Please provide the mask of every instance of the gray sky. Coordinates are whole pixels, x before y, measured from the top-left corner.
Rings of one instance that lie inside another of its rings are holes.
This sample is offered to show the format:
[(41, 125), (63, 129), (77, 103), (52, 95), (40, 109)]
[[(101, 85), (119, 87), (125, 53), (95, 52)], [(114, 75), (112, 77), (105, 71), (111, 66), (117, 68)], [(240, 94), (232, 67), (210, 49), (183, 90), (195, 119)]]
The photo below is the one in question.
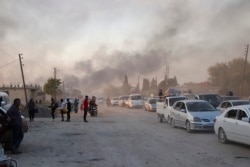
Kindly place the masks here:
[(139, 74), (141, 79), (156, 77), (161, 80), (164, 76), (166, 62), (170, 66), (169, 77), (176, 76), (180, 85), (186, 82), (202, 82), (207, 80), (208, 76), (207, 69), (217, 63), (226, 62), (239, 57), (244, 57), (245, 45), (249, 43), (250, 25), (248, 18), (250, 18), (250, 1), (245, 0), (152, 0), (67, 0), (0, 0), (0, 84), (22, 84), (18, 54), (23, 53), (24, 74), (27, 84), (44, 84), (48, 78), (53, 77), (54, 68), (57, 68), (57, 77), (63, 80), (66, 86), (77, 88), (83, 91), (100, 88), (110, 83), (121, 83), (126, 73), (130, 83), (136, 85)]

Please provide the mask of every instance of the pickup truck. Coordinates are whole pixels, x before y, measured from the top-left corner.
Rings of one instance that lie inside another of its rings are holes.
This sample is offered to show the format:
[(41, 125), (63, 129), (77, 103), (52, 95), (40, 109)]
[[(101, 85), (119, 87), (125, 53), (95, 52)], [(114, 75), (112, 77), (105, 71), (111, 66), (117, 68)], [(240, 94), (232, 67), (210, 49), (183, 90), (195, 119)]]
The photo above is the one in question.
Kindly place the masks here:
[(163, 120), (165, 120), (170, 124), (171, 124), (170, 119), (170, 114), (173, 104), (177, 101), (187, 99), (185, 96), (166, 96), (163, 98), (159, 99), (156, 103), (156, 111), (158, 118), (159, 122), (163, 122)]

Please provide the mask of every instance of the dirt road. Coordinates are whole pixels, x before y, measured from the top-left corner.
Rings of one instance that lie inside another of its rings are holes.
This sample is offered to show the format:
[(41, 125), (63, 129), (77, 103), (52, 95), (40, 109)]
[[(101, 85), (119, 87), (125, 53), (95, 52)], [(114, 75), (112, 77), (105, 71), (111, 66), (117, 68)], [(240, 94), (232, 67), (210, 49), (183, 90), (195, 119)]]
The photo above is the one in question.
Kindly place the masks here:
[(156, 113), (147, 112), (142, 109), (129, 109), (117, 107), (99, 107), (99, 116), (95, 118), (93, 117), (88, 117), (88, 123), (83, 122), (81, 113), (76, 114), (72, 113), (71, 122), (61, 122), (59, 115), (53, 123), (51, 118), (37, 118), (29, 124), (30, 128), (28, 133), (26, 133), (20, 149), (24, 152), (19, 155), (9, 155), (18, 161), (20, 167), (28, 167), (32, 166), (39, 167), (56, 167), (60, 166), (81, 167), (171, 167), (244, 167), (249, 167), (250, 161), (250, 146), (235, 144), (224, 145), (219, 143), (214, 133), (206, 133), (202, 132), (188, 133), (183, 129), (174, 129), (165, 123), (158, 123)]

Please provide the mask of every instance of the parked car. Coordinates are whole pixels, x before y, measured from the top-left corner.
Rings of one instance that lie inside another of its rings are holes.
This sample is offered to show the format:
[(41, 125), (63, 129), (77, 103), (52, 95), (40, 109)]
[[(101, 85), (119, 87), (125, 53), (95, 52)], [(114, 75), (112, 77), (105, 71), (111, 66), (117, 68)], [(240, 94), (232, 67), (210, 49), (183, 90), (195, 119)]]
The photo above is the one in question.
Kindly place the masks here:
[(156, 110), (156, 103), (158, 99), (154, 98), (147, 98), (145, 102), (144, 100), (144, 107), (145, 111), (151, 111), (155, 112)]
[(247, 105), (249, 104), (250, 106), (250, 101), (246, 100), (225, 100), (227, 101), (222, 101), (218, 107), (216, 108), (219, 110), (222, 112), (223, 112), (229, 107), (243, 105)]
[(119, 102), (119, 97), (113, 97), (111, 100), (111, 105), (114, 106), (118, 106)]
[(196, 96), (195, 94), (195, 99), (205, 100), (207, 101), (215, 107), (215, 108), (219, 106), (218, 105), (221, 103), (222, 99), (221, 96), (220, 96), (217, 94), (197, 94)]
[(250, 105), (244, 105), (240, 106), (236, 106), (226, 109), (221, 115), (217, 116), (216, 116), (214, 129), (215, 133), (218, 137), (218, 140), (222, 143), (229, 143), (229, 141), (232, 141), (250, 145)]
[(127, 107), (130, 108), (143, 108), (144, 103), (143, 96), (140, 94), (130, 94), (127, 102)]
[(171, 124), (174, 129), (176, 126), (186, 128), (187, 132), (190, 132), (194, 130), (213, 130), (214, 128), (214, 121), (215, 117), (221, 114), (219, 111), (208, 102), (204, 100), (183, 100), (179, 101), (176, 101), (174, 104), (170, 114), (171, 114)]

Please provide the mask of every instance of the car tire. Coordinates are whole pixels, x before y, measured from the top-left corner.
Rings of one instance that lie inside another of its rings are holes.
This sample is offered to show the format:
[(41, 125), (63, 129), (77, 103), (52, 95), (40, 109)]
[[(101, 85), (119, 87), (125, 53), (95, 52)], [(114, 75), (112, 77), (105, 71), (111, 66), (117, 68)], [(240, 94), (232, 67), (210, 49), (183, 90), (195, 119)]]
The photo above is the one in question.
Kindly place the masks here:
[(230, 142), (228, 140), (226, 134), (223, 128), (219, 128), (218, 133), (218, 139), (221, 143), (226, 144)]
[(175, 122), (174, 119), (171, 119), (171, 126), (172, 128), (176, 128)]
[(190, 133), (192, 132), (191, 127), (191, 125), (189, 121), (187, 121), (186, 124), (186, 130), (189, 134)]

